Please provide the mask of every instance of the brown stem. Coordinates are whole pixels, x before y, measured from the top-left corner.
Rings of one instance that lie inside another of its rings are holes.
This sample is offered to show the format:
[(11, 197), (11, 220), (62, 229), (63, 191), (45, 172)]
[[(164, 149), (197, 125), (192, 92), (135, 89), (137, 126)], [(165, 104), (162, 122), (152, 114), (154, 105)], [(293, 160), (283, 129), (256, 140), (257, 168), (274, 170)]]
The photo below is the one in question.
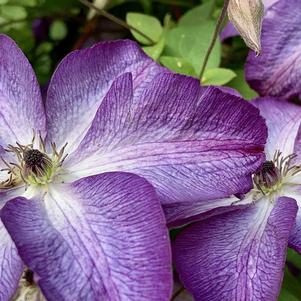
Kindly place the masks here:
[(175, 292), (170, 301), (174, 301), (185, 289), (183, 286), (176, 292)]
[(96, 19), (94, 18), (90, 20), (89, 20), (84, 27), (82, 34), (80, 36), (73, 47), (72, 50), (74, 50), (82, 48), (82, 47), (89, 37), (94, 33), (96, 26)]
[(155, 44), (155, 41), (154, 41), (149, 37), (142, 32), (136, 28), (128, 24), (124, 21), (118, 18), (106, 11), (102, 9), (98, 9), (95, 5), (91, 3), (86, 0), (77, 0), (86, 6), (90, 8), (95, 10), (99, 15), (101, 15), (115, 23), (120, 25), (124, 27), (129, 30), (133, 30), (134, 31), (142, 36), (152, 44)]
[(202, 78), (209, 59), (211, 53), (214, 47), (216, 40), (221, 29), (222, 24), (227, 12), (227, 10), (230, 0), (224, 0), (224, 4), (220, 15), (217, 21), (217, 22), (211, 41), (205, 56), (204, 60), (202, 64), (199, 79), (200, 77), (200, 83), (202, 80)]

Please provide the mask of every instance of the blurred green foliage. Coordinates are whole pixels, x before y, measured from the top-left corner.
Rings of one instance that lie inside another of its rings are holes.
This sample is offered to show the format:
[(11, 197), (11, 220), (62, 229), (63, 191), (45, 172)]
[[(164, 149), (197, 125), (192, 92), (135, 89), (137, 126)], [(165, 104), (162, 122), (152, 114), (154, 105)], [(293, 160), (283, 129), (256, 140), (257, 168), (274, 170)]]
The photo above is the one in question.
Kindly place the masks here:
[[(36, 71), (39, 80), (42, 85), (47, 83), (54, 68), (57, 63), (57, 52), (53, 52), (60, 42), (67, 37), (69, 31), (67, 24), (78, 17), (82, 7), (77, 1), (71, 0), (65, 0), (61, 1), (55, 0), (0, 0), (0, 31), (10, 36), (19, 44), (30, 60)], [(85, 22), (85, 18), (78, 23), (78, 30), (83, 22)], [(61, 54), (64, 55), (72, 49), (69, 49), (65, 52)]]
[[(86, 17), (90, 10), (75, 0), (0, 0), (0, 31), (10, 36), (19, 44), (30, 60), (37, 74), (41, 86), (47, 85), (53, 71), (61, 59), (70, 51), (88, 46), (103, 39), (126, 38), (131, 38), (137, 41), (148, 55), (164, 66), (176, 72), (198, 78), (203, 61), (214, 30), (217, 18), (220, 12), (223, 0), (109, 0), (105, 9), (115, 16), (125, 21), (151, 39), (151, 41), (133, 30), (129, 31), (98, 16), (91, 20)], [(227, 85), (236, 89), (247, 99), (251, 99), (257, 96), (256, 92), (251, 89), (245, 81), (243, 67), (248, 50), (240, 38), (236, 37), (222, 44), (218, 39), (215, 46), (202, 79), (202, 85)], [(301, 256), (289, 249), (280, 301), (301, 301)], [(172, 238), (176, 235), (177, 231), (171, 231)]]

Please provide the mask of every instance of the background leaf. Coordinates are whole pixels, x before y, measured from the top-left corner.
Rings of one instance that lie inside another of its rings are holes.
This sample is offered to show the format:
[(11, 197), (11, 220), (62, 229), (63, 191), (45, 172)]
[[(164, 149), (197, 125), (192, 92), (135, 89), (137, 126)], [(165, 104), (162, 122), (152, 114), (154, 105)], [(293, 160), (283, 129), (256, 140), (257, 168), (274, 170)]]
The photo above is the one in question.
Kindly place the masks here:
[[(155, 17), (139, 13), (132, 13), (132, 12), (127, 14), (126, 19), (127, 23), (132, 26), (144, 33), (144, 34), (150, 38), (155, 42), (158, 42), (162, 34), (163, 30), (163, 28), (159, 20)], [(132, 35), (134, 36), (136, 40), (145, 45), (151, 45), (150, 41), (145, 38), (135, 31), (131, 30)]]
[(211, 69), (206, 69), (203, 76), (202, 80), (202, 84), (205, 85), (223, 85), (229, 82), (234, 78), (236, 77), (236, 74), (232, 70), (223, 68), (213, 68)]
[(180, 19), (178, 24), (181, 25), (192, 25), (203, 22), (211, 18), (213, 11), (214, 6), (214, 2), (212, 1), (213, 2), (208, 2), (195, 7), (192, 9), (186, 12)]
[[(192, 65), (196, 74), (199, 74), (201, 68), (201, 64), (203, 63), (208, 46), (211, 40), (215, 25), (213, 21), (208, 21), (203, 23), (195, 25), (190, 25), (178, 26), (172, 29), (167, 33), (166, 38), (166, 55), (169, 55), (183, 58)], [(219, 66), (221, 59), (221, 45), (219, 41), (217, 41), (209, 59), (207, 66), (207, 68), (214, 68)]]
[(193, 76), (195, 77), (196, 75), (192, 66), (182, 58), (175, 57), (171, 56), (162, 56), (160, 59), (160, 63), (164, 66), (170, 69), (175, 72), (186, 75)]
[(157, 61), (161, 55), (165, 46), (165, 39), (163, 38), (161, 38), (158, 43), (157, 43), (153, 46), (147, 46), (143, 47), (143, 49), (147, 55), (151, 57), (153, 59)]
[(59, 20), (56, 20), (51, 24), (50, 31), (49, 33), (51, 38), (54, 40), (61, 40), (65, 38), (67, 34), (68, 30), (64, 22)]
[(243, 97), (249, 100), (257, 97), (259, 95), (253, 89), (252, 90), (246, 81), (245, 82), (244, 72), (242, 69), (238, 69), (236, 70), (232, 70), (235, 72), (236, 76), (233, 80), (228, 83), (228, 86), (233, 88), (237, 90)]

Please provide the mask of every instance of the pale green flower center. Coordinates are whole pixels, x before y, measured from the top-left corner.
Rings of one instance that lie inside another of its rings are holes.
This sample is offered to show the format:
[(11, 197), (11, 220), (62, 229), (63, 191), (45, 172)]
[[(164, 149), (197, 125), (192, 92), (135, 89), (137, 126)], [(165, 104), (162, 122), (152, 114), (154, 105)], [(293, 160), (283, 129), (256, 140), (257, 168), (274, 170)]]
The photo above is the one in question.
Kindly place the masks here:
[(269, 196), (275, 193), (279, 193), (284, 185), (288, 180), (290, 178), (294, 176), (301, 171), (301, 166), (292, 164), (293, 159), (297, 156), (293, 154), (283, 157), (280, 151), (276, 151), (273, 160), (264, 162), (259, 172), (256, 173), (253, 178), (254, 186), (254, 192), (259, 198), (263, 195), (265, 196)]
[(34, 149), (35, 135), (34, 136), (31, 144), (26, 145), (22, 145), (18, 143), (14, 146), (9, 144), (6, 151), (14, 154), (17, 163), (8, 162), (1, 158), (6, 167), (1, 171), (6, 171), (8, 175), (8, 179), (0, 183), (0, 189), (9, 189), (13, 187), (24, 185), (26, 186), (37, 185), (46, 185), (51, 182), (58, 173), (58, 171), (61, 167), (67, 155), (64, 155), (65, 148), (67, 144), (58, 152), (55, 143), (51, 143), (52, 153), (50, 154), (46, 153), (45, 142), (40, 135), (39, 140), (39, 147)]

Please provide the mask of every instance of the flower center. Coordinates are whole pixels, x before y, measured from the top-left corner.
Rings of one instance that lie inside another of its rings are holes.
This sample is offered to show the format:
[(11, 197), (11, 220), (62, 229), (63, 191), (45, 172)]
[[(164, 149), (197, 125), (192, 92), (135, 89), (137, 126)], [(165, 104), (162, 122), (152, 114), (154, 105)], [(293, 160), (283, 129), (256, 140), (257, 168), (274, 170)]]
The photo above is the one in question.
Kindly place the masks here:
[(254, 176), (253, 180), (256, 186), (257, 187), (261, 189), (265, 194), (271, 191), (276, 190), (279, 183), (281, 183), (281, 175), (279, 170), (276, 166), (273, 161), (267, 161), (265, 162), (264, 162), (261, 168)]
[(0, 182), (0, 189), (7, 189), (24, 184), (27, 186), (32, 184), (37, 185), (44, 185), (51, 182), (54, 176), (61, 167), (67, 155), (64, 156), (64, 151), (67, 144), (58, 152), (55, 143), (51, 143), (52, 150), (52, 154), (50, 155), (46, 153), (45, 142), (40, 135), (39, 140), (39, 149), (34, 148), (35, 135), (30, 145), (22, 145), (16, 142), (16, 146), (8, 145), (6, 151), (13, 154), (17, 158), (17, 163), (8, 162), (1, 158), (6, 167), (0, 171), (6, 171), (8, 174), (8, 178), (6, 181)]
[(46, 301), (46, 300), (37, 284), (35, 283), (34, 274), (32, 271), (26, 268), (21, 278), (20, 278), (18, 287), (14, 295), (10, 300), (14, 301), (29, 300), (35, 300)]
[(268, 195), (274, 192), (279, 190), (281, 188), (285, 178), (293, 176), (301, 171), (301, 165), (293, 165), (292, 161), (297, 155), (293, 154), (283, 157), (280, 151), (276, 151), (273, 160), (264, 162), (260, 170), (254, 175), (253, 180), (254, 184), (258, 190), (261, 194)]
[(47, 169), (51, 169), (53, 165), (51, 159), (45, 154), (36, 149), (26, 149), (24, 152), (23, 160), (24, 159), (25, 172), (28, 174), (32, 173), (37, 176), (41, 177), (42, 175), (46, 173)]

